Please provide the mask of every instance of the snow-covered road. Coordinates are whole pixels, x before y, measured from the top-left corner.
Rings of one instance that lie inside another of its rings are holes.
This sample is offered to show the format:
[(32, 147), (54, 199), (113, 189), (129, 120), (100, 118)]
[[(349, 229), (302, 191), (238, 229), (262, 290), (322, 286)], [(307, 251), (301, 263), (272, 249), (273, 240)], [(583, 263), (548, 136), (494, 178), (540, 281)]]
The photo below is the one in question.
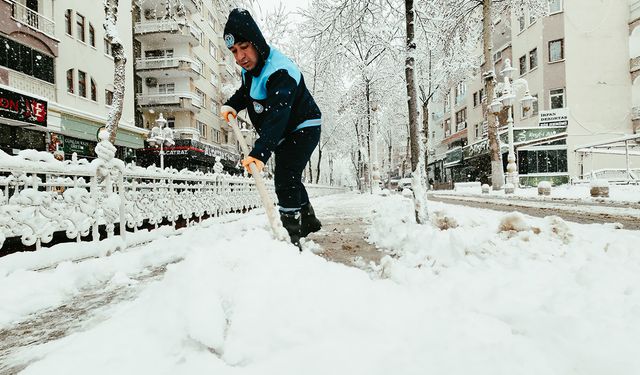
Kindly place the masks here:
[[(23, 374), (314, 374), (341, 373), (358, 374), (609, 374), (630, 375), (640, 373), (640, 358), (637, 347), (640, 330), (640, 254), (637, 249), (639, 232), (615, 229), (613, 225), (566, 223), (556, 218), (540, 218), (431, 203), (433, 225), (415, 225), (410, 201), (397, 195), (387, 197), (349, 194), (321, 198), (315, 206), (320, 215), (358, 215), (370, 222), (369, 239), (393, 254), (368, 272), (332, 262), (310, 252), (299, 254), (293, 246), (272, 240), (261, 215), (249, 215), (241, 220), (189, 229), (178, 235), (150, 243), (133, 250), (79, 263), (65, 263), (44, 272), (21, 270), (0, 274), (0, 329), (7, 329), (44, 308), (57, 306), (89, 286), (138, 288), (134, 297), (102, 308), (99, 318), (90, 320), (65, 337), (39, 345), (31, 345), (12, 352), (3, 365), (23, 369)], [(162, 278), (136, 283), (135, 274), (173, 261)]]

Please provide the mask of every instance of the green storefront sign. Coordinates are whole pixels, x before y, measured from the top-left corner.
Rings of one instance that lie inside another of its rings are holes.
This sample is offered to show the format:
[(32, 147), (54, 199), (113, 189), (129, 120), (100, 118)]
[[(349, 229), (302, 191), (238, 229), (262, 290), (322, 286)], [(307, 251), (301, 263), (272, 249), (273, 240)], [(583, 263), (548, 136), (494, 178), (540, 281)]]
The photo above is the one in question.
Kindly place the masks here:
[(94, 156), (95, 142), (74, 138), (69, 137), (65, 137), (64, 140), (64, 147), (63, 147), (65, 154), (69, 154), (76, 153), (81, 156)]
[[(566, 132), (566, 127), (538, 127), (534, 128), (514, 128), (514, 145), (517, 146), (521, 144), (552, 137)], [(489, 152), (489, 144), (487, 139), (468, 145), (463, 148), (463, 153), (464, 159), (468, 159), (482, 155)], [(508, 149), (508, 131), (503, 131), (499, 136), (502, 152), (506, 152)]]
[(445, 158), (444, 165), (445, 167), (454, 165), (460, 163), (463, 159), (463, 148), (459, 147), (458, 147), (451, 150), (446, 153)]
[[(77, 138), (91, 140), (95, 142), (98, 129), (104, 126), (104, 124), (93, 122), (76, 117), (63, 114), (61, 118), (61, 123), (63, 131), (66, 135)], [(140, 148), (144, 147), (144, 140), (142, 135), (122, 129), (118, 129), (115, 144), (119, 146), (123, 146), (131, 148)], [(83, 142), (78, 142), (77, 144), (70, 147), (76, 147), (85, 151), (86, 149)], [(78, 151), (71, 151), (76, 152), (81, 153)], [(66, 149), (66, 143), (65, 146), (65, 153)]]

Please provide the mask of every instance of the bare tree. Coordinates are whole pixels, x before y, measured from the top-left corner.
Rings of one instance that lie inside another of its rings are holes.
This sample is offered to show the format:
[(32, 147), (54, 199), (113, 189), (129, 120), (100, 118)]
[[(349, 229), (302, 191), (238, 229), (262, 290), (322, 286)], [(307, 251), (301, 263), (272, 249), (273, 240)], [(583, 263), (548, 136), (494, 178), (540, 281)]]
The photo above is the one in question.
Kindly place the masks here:
[(126, 56), (123, 44), (118, 35), (117, 25), (118, 0), (104, 0), (105, 20), (104, 25), (105, 33), (105, 37), (111, 46), (114, 62), (114, 84), (113, 105), (107, 116), (106, 129), (110, 135), (109, 139), (111, 143), (115, 143), (117, 131), (123, 108), (126, 78)]

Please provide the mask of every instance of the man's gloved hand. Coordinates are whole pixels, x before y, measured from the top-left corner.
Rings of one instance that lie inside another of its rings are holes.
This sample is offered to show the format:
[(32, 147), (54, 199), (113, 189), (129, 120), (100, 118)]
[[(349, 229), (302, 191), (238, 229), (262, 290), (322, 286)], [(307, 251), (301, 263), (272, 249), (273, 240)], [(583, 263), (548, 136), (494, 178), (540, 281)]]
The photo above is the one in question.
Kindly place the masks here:
[(250, 164), (255, 163), (256, 166), (258, 170), (258, 172), (261, 172), (264, 167), (264, 162), (256, 158), (249, 156), (248, 156), (241, 161), (241, 163), (246, 170), (250, 173), (251, 173), (250, 167)]
[(237, 118), (237, 111), (231, 107), (227, 105), (223, 105), (221, 108), (221, 115), (224, 120), (228, 122), (229, 122), (229, 115), (231, 115), (234, 117), (232, 118)]

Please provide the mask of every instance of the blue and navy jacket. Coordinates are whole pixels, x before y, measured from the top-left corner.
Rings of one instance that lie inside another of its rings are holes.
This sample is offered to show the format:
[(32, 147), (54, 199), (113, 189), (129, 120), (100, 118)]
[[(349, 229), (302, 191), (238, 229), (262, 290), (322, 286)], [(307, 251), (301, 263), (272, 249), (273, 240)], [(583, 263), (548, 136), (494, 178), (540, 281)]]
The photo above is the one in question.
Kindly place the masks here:
[(260, 56), (260, 63), (250, 71), (242, 70), (242, 85), (225, 104), (239, 111), (247, 109), (251, 121), (260, 135), (249, 155), (266, 162), (277, 147), (286, 137), (303, 128), (313, 126), (321, 126), (321, 112), (307, 88), (302, 74), (296, 64), (276, 49), (267, 45), (257, 25), (246, 10), (234, 9), (231, 13), (225, 29), (225, 39), (228, 48), (239, 41), (249, 41), (255, 46)]

